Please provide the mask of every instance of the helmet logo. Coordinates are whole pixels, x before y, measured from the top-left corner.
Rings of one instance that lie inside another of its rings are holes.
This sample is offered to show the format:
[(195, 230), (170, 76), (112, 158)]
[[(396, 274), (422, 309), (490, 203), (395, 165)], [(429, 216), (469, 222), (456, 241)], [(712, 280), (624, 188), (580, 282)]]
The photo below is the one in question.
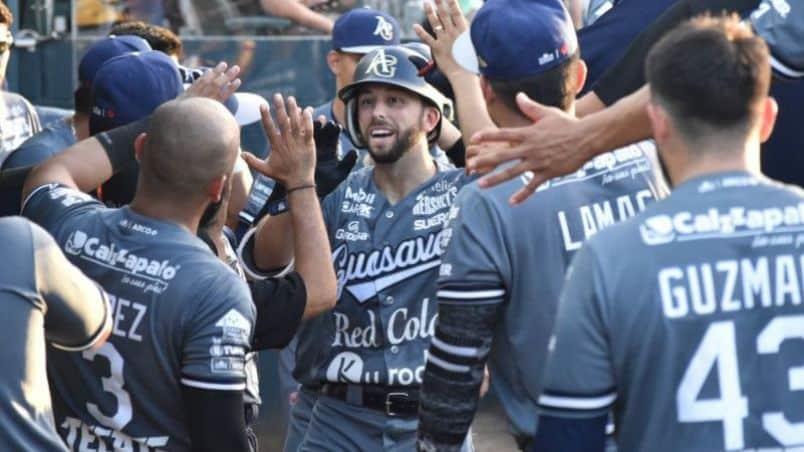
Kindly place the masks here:
[(369, 66), (366, 71), (366, 74), (373, 74), (379, 77), (388, 78), (394, 77), (398, 60), (394, 55), (386, 55), (385, 49), (379, 49), (376, 53)]
[(387, 41), (393, 40), (394, 34), (394, 29), (393, 25), (389, 22), (382, 16), (376, 16), (377, 24), (375, 29), (372, 35), (378, 36)]

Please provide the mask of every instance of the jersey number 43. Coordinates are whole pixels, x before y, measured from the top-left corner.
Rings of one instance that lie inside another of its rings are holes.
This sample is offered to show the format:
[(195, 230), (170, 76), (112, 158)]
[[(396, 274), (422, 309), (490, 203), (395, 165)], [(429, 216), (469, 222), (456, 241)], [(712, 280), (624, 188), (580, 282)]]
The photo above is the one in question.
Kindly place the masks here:
[[(690, 423), (720, 421), (723, 425), (725, 449), (732, 450), (745, 448), (743, 420), (748, 414), (748, 398), (741, 391), (734, 321), (719, 321), (710, 324), (688, 365), (676, 392), (676, 403), (679, 422)], [(804, 339), (804, 316), (780, 316), (772, 319), (758, 335), (756, 341), (756, 351), (760, 354), (774, 354), (779, 352), (781, 344), (788, 339)], [(804, 445), (804, 422), (793, 423), (787, 420), (782, 411), (761, 413), (762, 425), (769, 435), (783, 446)], [(721, 397), (716, 399), (699, 399), (704, 383), (714, 368)], [(804, 366), (790, 368), (788, 374), (788, 390), (804, 390)]]

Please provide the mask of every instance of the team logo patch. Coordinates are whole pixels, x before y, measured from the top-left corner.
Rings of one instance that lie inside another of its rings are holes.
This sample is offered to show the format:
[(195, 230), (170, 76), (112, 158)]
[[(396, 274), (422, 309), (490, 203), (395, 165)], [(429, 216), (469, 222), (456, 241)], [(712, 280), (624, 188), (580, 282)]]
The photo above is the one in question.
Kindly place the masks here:
[(397, 69), (398, 59), (393, 55), (387, 55), (384, 49), (379, 49), (376, 53), (369, 66), (366, 71), (366, 74), (372, 74), (379, 77), (388, 78), (394, 77)]
[(373, 35), (379, 36), (386, 41), (392, 40), (394, 36), (394, 29), (393, 25), (389, 22), (382, 16), (376, 16), (377, 22)]

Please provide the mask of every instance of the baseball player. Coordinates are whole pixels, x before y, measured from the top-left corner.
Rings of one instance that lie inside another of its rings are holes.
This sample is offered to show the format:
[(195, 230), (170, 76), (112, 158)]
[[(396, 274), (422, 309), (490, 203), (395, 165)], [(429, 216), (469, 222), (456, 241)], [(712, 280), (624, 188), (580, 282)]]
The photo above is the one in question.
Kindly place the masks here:
[[(336, 92), (353, 81), (354, 70), (361, 57), (367, 53), (382, 46), (399, 44), (401, 34), (397, 20), (387, 13), (369, 8), (355, 8), (340, 16), (335, 22), (332, 31), (332, 49), (327, 54), (327, 64), (335, 79)], [(289, 407), (285, 403), (292, 395), (298, 391), (299, 383), (292, 378), (296, 343), (294, 342), (280, 353), (279, 366), (279, 374), (283, 407), (287, 411)], [(240, 214), (241, 221), (250, 225), (272, 191), (273, 182), (263, 176), (258, 175), (255, 179), (246, 207)], [(315, 108), (314, 118), (324, 117), (328, 121), (345, 125), (345, 105), (336, 95), (335, 98)], [(339, 135), (338, 158), (355, 162), (364, 160), (365, 152), (349, 153), (355, 147), (345, 130)]]
[(697, 18), (665, 36), (650, 53), (645, 66), (651, 97), (649, 112), (654, 134), (675, 191), (628, 222), (613, 226), (594, 237), (575, 255), (561, 298), (540, 407), (539, 425), (534, 451), (601, 451), (606, 413), (613, 408), (619, 450), (633, 451), (796, 450), (804, 445), (802, 398), (799, 381), (802, 351), (802, 257), (800, 249), (804, 220), (804, 191), (774, 182), (759, 174), (759, 143), (770, 136), (777, 109), (768, 94), (771, 76), (768, 47), (748, 26), (733, 18)]
[[(346, 123), (353, 142), (367, 148), (376, 166), (353, 172), (323, 203), (324, 218), (327, 225), (340, 296), (334, 310), (304, 323), (299, 333), (294, 377), (303, 384), (297, 404), (293, 408), (285, 450), (412, 450), (415, 442), (419, 386), (424, 368), (424, 355), (435, 326), (435, 280), (441, 252), (442, 228), (458, 190), (469, 180), (462, 171), (444, 169), (433, 160), (427, 148), (437, 139), (446, 99), (420, 76), (414, 60), (422, 56), (400, 46), (383, 47), (364, 56), (356, 67), (354, 82), (340, 90), (339, 96), (346, 104)], [(257, 228), (255, 263), (265, 269), (278, 268), (290, 262), (293, 239), (285, 214), (267, 217)]]
[[(528, 451), (536, 428), (536, 411), (547, 348), (566, 266), (585, 240), (614, 223), (630, 218), (666, 192), (651, 143), (643, 143), (600, 155), (575, 174), (543, 183), (539, 196), (512, 210), (508, 204), (509, 197), (529, 181), (525, 178), (513, 180), (488, 190), (480, 190), (475, 182), (463, 188), (454, 203), (443, 233), (448, 243), (442, 257), (438, 280), (438, 325), (430, 345), (422, 388), (418, 447), (422, 450), (457, 451), (474, 418), (484, 365), (488, 362), (492, 389), (505, 410), (520, 449)], [(529, 122), (516, 108), (514, 94), (522, 91), (543, 103), (572, 113), (576, 93), (583, 87), (585, 72), (571, 18), (560, 0), (542, 0), (512, 3), (504, 0), (488, 0), (473, 19), (470, 31), (460, 15), (456, 15), (457, 1), (438, 1), (439, 11), (427, 10), (437, 37), (421, 36), (434, 47), (437, 62), (456, 89), (462, 132), (470, 134), (479, 127), (478, 118), (490, 115), (489, 124), (509, 127)], [(469, 112), (476, 112), (464, 128), (463, 124)], [(540, 58), (519, 58), (526, 51)]]
[(102, 345), (112, 328), (111, 314), (104, 291), (67, 261), (52, 238), (41, 228), (19, 217), (0, 218), (0, 235), (3, 241), (2, 249), (5, 257), (0, 264), (0, 301), (3, 307), (2, 327), (5, 335), (0, 357), (6, 365), (2, 374), (3, 395), (0, 400), (0, 445), (7, 450), (66, 451), (54, 424), (46, 373), (46, 340), (56, 348), (76, 352), (92, 353)]
[[(804, 72), (804, 3), (788, 0), (679, 0), (636, 40), (622, 61), (604, 74), (592, 95), (584, 96), (578, 107), (582, 120), (574, 120), (553, 109), (545, 108), (523, 97), (519, 99), (519, 106), (537, 124), (522, 128), (512, 128), (495, 131), (485, 131), (477, 136), (478, 145), (467, 150), (467, 166), (470, 170), (486, 172), (507, 161), (522, 159), (522, 163), (503, 172), (498, 172), (481, 183), (485, 186), (490, 186), (521, 174), (529, 170), (535, 174), (532, 182), (517, 193), (515, 200), (519, 203), (532, 194), (540, 183), (550, 178), (574, 172), (589, 158), (611, 149), (647, 138), (650, 134), (649, 122), (645, 112), (648, 97), (643, 76), (644, 55), (665, 32), (681, 22), (704, 12), (718, 13), (725, 11), (746, 14), (760, 36), (767, 39), (770, 45), (775, 74), (789, 78), (802, 78)], [(515, 143), (510, 148), (506, 142)]]
[[(192, 98), (166, 103), (153, 114), (148, 133), (137, 138), (134, 148), (141, 165), (138, 190), (130, 206), (111, 210), (82, 192), (101, 184), (134, 159), (132, 152), (69, 149), (31, 171), (24, 188), (23, 214), (49, 230), (70, 259), (105, 289), (111, 300), (114, 323), (110, 340), (99, 350), (78, 355), (55, 351), (49, 355), (56, 424), (69, 449), (82, 450), (92, 445), (100, 449), (179, 450), (247, 450), (243, 410), (243, 391), (246, 381), (244, 356), (249, 352), (255, 314), (247, 286), (238, 276), (217, 259), (195, 234), (202, 214), (208, 205), (218, 201), (234, 165), (239, 144), (239, 128), (230, 113), (216, 101)], [(146, 76), (134, 65), (131, 72)]]

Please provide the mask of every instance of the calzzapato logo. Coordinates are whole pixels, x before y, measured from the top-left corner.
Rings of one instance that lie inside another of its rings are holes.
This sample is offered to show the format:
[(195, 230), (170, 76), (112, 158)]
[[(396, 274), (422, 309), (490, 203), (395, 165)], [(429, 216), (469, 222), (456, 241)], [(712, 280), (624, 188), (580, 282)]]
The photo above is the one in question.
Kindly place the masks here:
[(98, 237), (91, 236), (81, 230), (75, 230), (68, 238), (64, 246), (65, 252), (70, 255), (79, 256), (84, 259), (136, 276), (146, 276), (169, 282), (175, 277), (181, 266), (177, 265), (171, 265), (168, 260), (156, 260), (130, 253), (128, 249), (118, 247), (116, 243), (102, 243)]
[(746, 236), (769, 233), (798, 232), (804, 229), (804, 202), (794, 205), (756, 209), (733, 207), (727, 210), (712, 208), (702, 212), (693, 212), (685, 211), (652, 216), (645, 219), (640, 226), (640, 236), (646, 245), (661, 245), (674, 242)]

